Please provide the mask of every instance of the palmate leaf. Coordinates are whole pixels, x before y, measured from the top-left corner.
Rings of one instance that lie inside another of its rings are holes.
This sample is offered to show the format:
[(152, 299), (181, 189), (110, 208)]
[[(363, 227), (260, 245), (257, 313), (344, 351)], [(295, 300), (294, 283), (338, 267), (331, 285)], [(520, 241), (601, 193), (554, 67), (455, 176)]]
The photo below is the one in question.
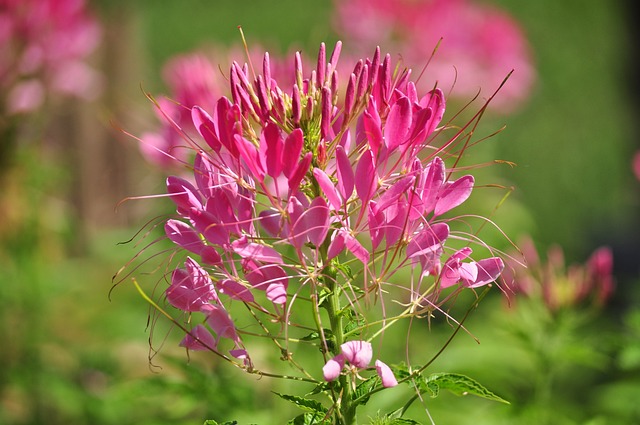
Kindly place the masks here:
[[(432, 394), (434, 388), (441, 389), (445, 389), (450, 391), (457, 395), (466, 395), (470, 394), (490, 400), (508, 404), (510, 403), (492, 392), (476, 381), (462, 374), (448, 373), (435, 373), (424, 379), (424, 383)], [(432, 397), (437, 396), (437, 389), (435, 393)]]

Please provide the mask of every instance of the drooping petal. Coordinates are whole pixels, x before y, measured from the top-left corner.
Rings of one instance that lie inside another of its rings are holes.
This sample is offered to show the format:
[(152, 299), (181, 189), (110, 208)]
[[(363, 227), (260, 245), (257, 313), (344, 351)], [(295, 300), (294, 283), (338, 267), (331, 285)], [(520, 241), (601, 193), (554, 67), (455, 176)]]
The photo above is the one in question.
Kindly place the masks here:
[(203, 306), (200, 311), (206, 315), (206, 322), (216, 334), (217, 336), (234, 340), (238, 339), (234, 323), (226, 309), (220, 305), (206, 304), (208, 305)]
[(195, 351), (217, 350), (217, 345), (215, 339), (204, 325), (198, 324), (186, 335), (179, 344), (179, 346)]
[(383, 387), (388, 388), (398, 385), (398, 382), (389, 366), (380, 360), (376, 360), (375, 363), (376, 370), (378, 375), (381, 379)]
[(176, 268), (172, 274), (171, 285), (166, 289), (165, 294), (169, 303), (173, 306), (184, 311), (199, 311), (203, 305), (207, 304), (212, 300), (219, 301), (214, 286), (207, 272), (203, 269), (191, 258), (187, 258), (185, 264), (185, 268)]
[(341, 345), (342, 354), (349, 363), (359, 368), (367, 368), (372, 358), (372, 344), (366, 341), (357, 340), (355, 341), (349, 341)]
[(357, 258), (365, 265), (369, 262), (370, 255), (369, 253), (356, 238), (349, 233), (343, 230), (346, 248)]
[(286, 303), (287, 298), (286, 287), (279, 283), (275, 283), (268, 286), (266, 290), (266, 297), (275, 304), (282, 305)]
[(400, 196), (407, 193), (410, 187), (414, 184), (415, 180), (415, 176), (405, 176), (399, 180), (390, 187), (384, 191), (382, 195), (379, 199), (376, 206), (376, 211), (383, 211), (390, 205), (396, 202)]

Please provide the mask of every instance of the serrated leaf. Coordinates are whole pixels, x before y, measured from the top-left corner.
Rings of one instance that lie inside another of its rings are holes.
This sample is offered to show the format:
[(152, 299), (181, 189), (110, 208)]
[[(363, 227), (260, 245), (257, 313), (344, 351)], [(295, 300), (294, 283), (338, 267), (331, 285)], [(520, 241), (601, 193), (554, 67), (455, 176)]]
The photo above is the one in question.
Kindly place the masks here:
[(291, 402), (295, 404), (303, 410), (307, 412), (316, 413), (322, 414), (323, 417), (327, 410), (319, 401), (308, 399), (302, 397), (290, 395), (282, 394), (276, 392), (272, 392), (283, 399)]
[(306, 396), (315, 395), (324, 392), (328, 390), (330, 386), (328, 382), (322, 382), (317, 385), (309, 392), (305, 394)]
[(306, 413), (296, 417), (288, 422), (287, 425), (331, 425), (331, 421), (324, 420), (324, 414), (314, 413)]
[(369, 400), (370, 396), (370, 392), (374, 389), (377, 383), (379, 383), (379, 379), (376, 377), (372, 377), (360, 383), (356, 388), (354, 395), (354, 400), (358, 400), (357, 405), (362, 405), (366, 404)]
[(239, 423), (236, 421), (227, 421), (220, 424), (217, 421), (213, 420), (206, 420), (204, 423), (204, 425), (236, 425)]
[(510, 404), (509, 402), (498, 396), (476, 381), (464, 375), (452, 373), (435, 373), (425, 379), (425, 384), (428, 386), (436, 385), (440, 389), (445, 389), (450, 391), (457, 395), (465, 395), (470, 394), (490, 400)]

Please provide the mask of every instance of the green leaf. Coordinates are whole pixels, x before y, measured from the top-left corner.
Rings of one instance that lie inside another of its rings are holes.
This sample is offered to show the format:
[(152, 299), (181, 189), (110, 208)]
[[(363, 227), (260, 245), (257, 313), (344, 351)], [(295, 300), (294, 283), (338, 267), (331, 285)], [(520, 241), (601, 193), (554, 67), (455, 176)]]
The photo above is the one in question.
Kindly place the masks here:
[(217, 421), (213, 420), (206, 420), (204, 423), (204, 425), (236, 425), (239, 423), (236, 421), (227, 421), (220, 424)]
[(295, 404), (303, 410), (307, 412), (316, 413), (320, 414), (323, 416), (328, 410), (318, 401), (291, 395), (282, 394), (275, 392), (273, 393), (282, 398)]
[[(437, 387), (439, 389), (445, 389), (450, 391), (457, 395), (466, 395), (470, 394), (490, 400), (510, 404), (510, 403), (497, 395), (493, 393), (476, 381), (464, 375), (452, 373), (435, 373), (424, 379), (424, 384), (429, 388)], [(437, 396), (437, 390), (436, 394), (431, 396), (433, 397)]]
[(376, 384), (379, 383), (379, 378), (375, 377), (372, 377), (360, 383), (356, 388), (354, 395), (354, 400), (358, 400), (356, 405), (362, 405), (366, 404), (369, 400), (371, 391), (375, 388)]
[(331, 425), (331, 422), (324, 419), (325, 414), (313, 413), (306, 413), (296, 417), (288, 422), (288, 425)]
[(330, 386), (328, 382), (322, 382), (317, 385), (309, 392), (306, 394), (307, 396), (319, 394), (321, 393), (329, 390)]
[(396, 418), (386, 424), (391, 425), (420, 425), (422, 424), (412, 419), (400, 418)]

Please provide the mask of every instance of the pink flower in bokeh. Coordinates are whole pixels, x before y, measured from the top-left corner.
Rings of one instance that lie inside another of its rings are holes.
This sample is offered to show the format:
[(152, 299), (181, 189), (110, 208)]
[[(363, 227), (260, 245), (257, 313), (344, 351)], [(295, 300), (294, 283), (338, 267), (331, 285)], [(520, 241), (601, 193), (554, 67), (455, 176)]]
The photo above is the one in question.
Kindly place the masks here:
[(506, 113), (519, 105), (529, 96), (535, 76), (529, 45), (519, 24), (505, 12), (493, 7), (470, 0), (340, 0), (335, 2), (337, 13), (335, 23), (340, 34), (349, 38), (350, 43), (366, 49), (375, 44), (379, 44), (401, 56), (407, 65), (418, 71), (427, 63), (440, 39), (442, 43), (428, 66), (427, 72), (421, 78), (419, 87), (430, 88), (436, 85), (446, 90), (453, 86), (452, 96), (467, 101), (482, 89), (481, 96), (485, 98), (497, 88), (511, 70), (515, 70), (492, 105), (501, 112)]
[(542, 262), (530, 238), (525, 238), (520, 245), (523, 255), (523, 263), (516, 261), (512, 258), (502, 274), (502, 279), (510, 295), (515, 296), (522, 294), (530, 298), (541, 299), (551, 311), (556, 311), (562, 308), (575, 306), (585, 302), (589, 302), (601, 307), (611, 297), (615, 285), (613, 275), (613, 256), (610, 247), (601, 247), (594, 251), (585, 264), (573, 264), (566, 267), (563, 250), (559, 246), (553, 245), (547, 250), (546, 262)]
[(28, 113), (40, 108), (48, 96), (54, 94), (69, 95), (89, 100), (93, 99), (101, 92), (101, 76), (86, 63), (86, 58), (96, 49), (101, 37), (101, 30), (99, 24), (87, 11), (83, 0), (0, 0), (0, 91), (2, 98), (0, 107), (9, 114)]

